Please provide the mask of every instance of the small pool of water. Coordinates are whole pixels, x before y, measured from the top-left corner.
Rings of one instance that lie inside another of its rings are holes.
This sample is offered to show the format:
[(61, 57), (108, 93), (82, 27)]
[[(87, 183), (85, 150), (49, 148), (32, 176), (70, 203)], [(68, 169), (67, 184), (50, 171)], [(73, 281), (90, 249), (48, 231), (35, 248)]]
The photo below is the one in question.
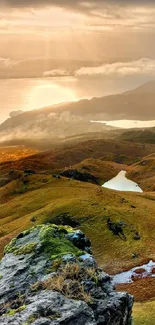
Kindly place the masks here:
[(135, 280), (133, 279), (139, 279), (151, 277), (155, 277), (155, 262), (153, 262), (152, 260), (147, 264), (145, 264), (141, 266), (138, 266), (126, 272), (123, 272), (114, 276), (112, 281), (114, 285), (123, 284), (131, 283)]
[(141, 188), (139, 187), (137, 183), (126, 178), (126, 171), (124, 171), (122, 170), (118, 175), (102, 185), (102, 187), (119, 191), (126, 191), (137, 192), (142, 193), (143, 192)]

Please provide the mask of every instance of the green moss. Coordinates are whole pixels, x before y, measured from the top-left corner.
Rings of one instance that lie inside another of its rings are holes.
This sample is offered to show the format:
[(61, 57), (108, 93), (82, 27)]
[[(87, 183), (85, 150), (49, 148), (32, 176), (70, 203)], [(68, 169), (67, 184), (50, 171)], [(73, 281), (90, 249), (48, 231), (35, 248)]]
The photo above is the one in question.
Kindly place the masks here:
[(78, 249), (70, 242), (66, 239), (65, 238), (61, 238), (61, 241), (60, 238), (50, 238), (50, 240), (45, 240), (43, 244), (44, 246), (45, 252), (49, 254), (51, 258), (55, 259), (56, 257), (60, 257), (67, 254), (72, 253), (76, 255), (76, 254), (78, 251)]
[(35, 320), (36, 319), (34, 315), (32, 315), (34, 314), (30, 315), (27, 321), (29, 325), (30, 324), (33, 323)]
[(5, 254), (8, 253), (6, 254), (10, 253), (14, 253), (16, 255), (28, 254), (32, 253), (35, 249), (38, 243), (36, 242), (28, 244), (22, 247), (23, 246), (15, 246), (17, 245), (13, 244), (17, 242), (13, 240), (10, 244), (5, 247)]
[(76, 256), (80, 256), (82, 253), (82, 251), (75, 247), (69, 240), (65, 238), (66, 234), (75, 231), (69, 226), (59, 226), (52, 224), (54, 225), (40, 225), (32, 228), (22, 233), (16, 238), (12, 240), (10, 244), (5, 247), (5, 254), (8, 253), (12, 253), (15, 255), (29, 254), (33, 252), (38, 244), (38, 241), (29, 243), (23, 246), (18, 244), (18, 240), (19, 240), (24, 237), (30, 233), (34, 232), (35, 237), (38, 236), (39, 241), (41, 245), (41, 251), (46, 253), (52, 260), (60, 258), (64, 255), (68, 254), (72, 254)]
[[(79, 249), (74, 246), (70, 241), (65, 238), (65, 235), (69, 232), (67, 231), (73, 232), (73, 229), (70, 227), (59, 226), (53, 225), (44, 225), (46, 226), (42, 226), (42, 227), (39, 234), (39, 238), (42, 244), (44, 251), (48, 254), (51, 259), (56, 259), (62, 256), (70, 253), (71, 254), (78, 255), (79, 253)], [(81, 255), (81, 250), (80, 253)]]
[(29, 254), (33, 252), (35, 249), (38, 243), (36, 242), (32, 243), (31, 243), (24, 246), (20, 248), (15, 251), (15, 255)]
[(32, 229), (28, 229), (22, 232), (23, 237), (24, 237), (30, 234), (31, 230)]
[(26, 309), (26, 306), (24, 305), (16, 309), (10, 309), (7, 313), (6, 315), (9, 316), (13, 316), (13, 315), (22, 311)]
[(72, 233), (73, 232), (73, 228), (70, 226), (66, 226), (68, 225), (64, 226), (60, 225), (58, 228), (60, 229), (58, 230), (63, 232), (66, 231), (68, 233)]
[(4, 254), (14, 253), (13, 252), (13, 250), (16, 244), (17, 239), (15, 237), (6, 247), (5, 245)]

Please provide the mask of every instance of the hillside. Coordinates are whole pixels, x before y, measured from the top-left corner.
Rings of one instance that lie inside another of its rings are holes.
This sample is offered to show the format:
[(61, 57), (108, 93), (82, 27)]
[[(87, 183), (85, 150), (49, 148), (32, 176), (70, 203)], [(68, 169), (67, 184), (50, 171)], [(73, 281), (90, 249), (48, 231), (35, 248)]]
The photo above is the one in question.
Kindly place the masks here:
[[(92, 241), (93, 252), (100, 266), (111, 274), (126, 270), (136, 265), (140, 265), (151, 259), (155, 260), (154, 251), (154, 229), (155, 225), (154, 210), (154, 203), (155, 197), (151, 192), (148, 196), (136, 194), (119, 193), (101, 188), (95, 185), (78, 182), (74, 180), (70, 181), (64, 178), (59, 179), (55, 179), (50, 176), (40, 175), (32, 175), (20, 180), (15, 180), (8, 186), (2, 187), (0, 193), (1, 201), (0, 208), (1, 212), (0, 227), (0, 247), (1, 257), (4, 246), (15, 236), (25, 229), (44, 222), (57, 223), (65, 223), (80, 227)], [(151, 306), (154, 306), (153, 302), (149, 304), (135, 304), (134, 311), (134, 316), (136, 321), (135, 325), (150, 325), (152, 320), (153, 315)], [(127, 240), (123, 240), (108, 230), (107, 225), (107, 218), (109, 217), (116, 222), (120, 221), (126, 224), (124, 230)], [(141, 240), (138, 242), (133, 239), (135, 231), (140, 232)], [(152, 294), (151, 298), (155, 296), (146, 283), (142, 285), (144, 289)], [(127, 289), (130, 293), (130, 288), (124, 286), (123, 291)], [(141, 290), (138, 286), (139, 295), (140, 297)], [(133, 258), (135, 252), (137, 257)], [(140, 282), (136, 281), (135, 285)], [(146, 312), (148, 321), (146, 319)]]
[(121, 140), (125, 141), (129, 141), (134, 142), (146, 144), (145, 143), (155, 144), (155, 127), (153, 128), (151, 128), (143, 130), (131, 130), (123, 132), (118, 138)]
[[(21, 158), (9, 162), (5, 161), (0, 164), (1, 175), (0, 194), (0, 254), (2, 258), (4, 246), (14, 237), (22, 231), (39, 224), (46, 223), (66, 224), (71, 226), (80, 228), (91, 239), (93, 251), (99, 265), (103, 267), (105, 271), (112, 275), (144, 264), (151, 260), (155, 261), (154, 248), (155, 236), (154, 232), (155, 222), (155, 204), (154, 183), (154, 174), (155, 162), (154, 158), (155, 146), (150, 144), (144, 146), (140, 144), (123, 141), (97, 139), (93, 140), (88, 139), (84, 141), (78, 142), (75, 138), (54, 147), (51, 151), (38, 153), (23, 158), (21, 153)], [(117, 286), (120, 291), (127, 291), (135, 296), (136, 303), (133, 310), (135, 325), (153, 325), (152, 321), (153, 317), (152, 308), (154, 301), (148, 299), (154, 299), (154, 278), (142, 280), (137, 280), (131, 285), (126, 284)], [(86, 182), (81, 182), (71, 178), (52, 176), (54, 172), (58, 173), (70, 169), (91, 175), (96, 178), (100, 185), (114, 176), (122, 169), (127, 170), (129, 178), (135, 180), (147, 191), (142, 194), (109, 190), (97, 185)], [(109, 230), (107, 222), (109, 217), (114, 224), (121, 224), (125, 239)], [(4, 151), (4, 157), (8, 158), (8, 147)], [(136, 240), (137, 232), (141, 239)]]
[[(116, 220), (120, 219), (128, 223), (132, 229), (146, 231), (149, 227), (147, 219), (143, 220), (144, 224), (142, 226), (140, 219), (147, 215), (154, 216), (154, 193), (149, 191), (154, 191), (154, 154), (150, 153), (155, 151), (154, 145), (146, 145), (145, 148), (139, 144), (106, 140), (93, 140), (80, 143), (76, 146), (68, 145), (53, 149), (53, 151), (43, 152), (11, 162), (4, 162), (0, 164), (1, 173), (7, 180), (6, 185), (0, 188), (1, 216), (1, 232), (2, 236), (1, 245), (5, 244), (11, 237), (19, 231), (33, 224), (47, 221), (51, 221), (60, 215), (67, 214), (75, 219), (80, 218), (78, 222), (92, 238), (96, 256), (98, 257), (110, 273), (108, 262), (108, 251), (102, 256), (101, 250), (102, 245), (108, 244), (106, 249), (111, 246), (109, 233), (106, 227), (106, 221), (108, 216)], [(100, 185), (118, 174), (120, 170), (124, 169), (128, 171), (128, 177), (136, 181), (145, 190), (150, 192), (147, 194), (124, 193), (107, 190), (96, 185), (81, 182), (73, 179), (62, 177), (51, 177), (54, 172), (58, 173), (69, 168), (91, 175), (97, 179)], [(119, 246), (121, 261), (119, 265), (116, 252), (112, 244), (113, 257), (114, 261), (113, 272), (117, 271), (128, 265), (136, 263), (128, 257), (136, 248), (137, 242), (132, 241), (132, 232), (127, 228), (127, 233), (129, 232), (129, 238), (130, 246), (126, 245), (120, 241)], [(98, 223), (104, 226), (101, 232), (101, 241), (99, 247), (95, 240), (96, 232), (100, 237), (100, 231), (98, 227)], [(151, 248), (146, 245), (146, 240), (141, 244), (148, 248), (148, 259), (151, 253)], [(142, 246), (141, 249), (140, 260), (144, 259)], [(124, 248), (126, 251), (126, 258), (123, 257)]]
[[(154, 246), (155, 236), (154, 232), (155, 222), (155, 181), (154, 177), (155, 159), (155, 145), (148, 144), (144, 145), (126, 141), (95, 139), (97, 140), (86, 139), (81, 136), (81, 142), (77, 141), (78, 138), (73, 138), (63, 141), (58, 145), (53, 146), (52, 150), (35, 154), (29, 150), (29, 156), (23, 158), (23, 150), (20, 157), (20, 148), (14, 148), (15, 154), (13, 161), (8, 162), (9, 148), (3, 148), (3, 161), (0, 165), (1, 176), (0, 185), (0, 254), (2, 258), (4, 246), (14, 237), (27, 228), (46, 223), (66, 224), (83, 230), (92, 242), (93, 252), (98, 263), (107, 272), (112, 275), (147, 263), (151, 260), (155, 261)], [(135, 325), (154, 325), (152, 309), (154, 305), (154, 278), (139, 279), (131, 284), (121, 284), (116, 287), (120, 291), (126, 291), (135, 296), (135, 303), (133, 311)], [(129, 192), (120, 192), (109, 190), (99, 186), (116, 175), (122, 169), (127, 170), (127, 177), (135, 181), (146, 191), (142, 194)], [(77, 171), (81, 174), (89, 175), (88, 182), (78, 181), (72, 177), (68, 178), (62, 176), (58, 177), (58, 173), (69, 170)], [(113, 233), (108, 227), (108, 218), (116, 225), (121, 223), (124, 237)], [(89, 183), (90, 176), (95, 177), (99, 185)], [(137, 232), (140, 239), (136, 240)]]
[[(114, 191), (107, 190), (96, 185), (81, 182), (64, 178), (56, 179), (51, 176), (39, 175), (40, 174), (28, 176), (25, 174), (0, 189), (0, 202), (1, 218), (0, 220), (1, 234), (0, 246), (2, 255), (2, 249), (9, 239), (22, 230), (35, 224), (47, 222), (55, 222), (61, 216), (66, 214), (77, 221), (81, 227), (92, 240), (93, 247), (96, 258), (105, 269), (111, 273), (117, 272), (149, 259), (154, 258), (154, 200), (155, 198), (153, 194), (143, 195), (132, 193), (118, 193)], [(119, 220), (128, 225), (124, 230), (128, 240), (125, 242), (111, 234), (106, 225), (108, 216), (115, 221)], [(139, 243), (133, 239), (134, 232), (140, 231), (141, 239)], [(136, 260), (132, 259), (132, 254), (136, 251), (138, 257)], [(111, 255), (113, 260), (113, 265), (111, 270), (111, 264), (109, 260), (109, 255)]]
[(152, 154), (145, 157), (140, 161), (137, 163), (133, 164), (131, 170), (129, 170), (128, 175), (128, 177), (139, 183), (143, 190), (148, 191), (155, 191), (155, 172), (154, 174), (155, 168), (155, 154)]
[(15, 145), (17, 146), (0, 146), (0, 163), (8, 161), (16, 161), (20, 159), (28, 156), (33, 155), (39, 152), (40, 151), (29, 146), (19, 145)]
[(54, 138), (59, 137), (59, 138), (82, 133), (103, 131), (109, 128), (103, 124), (90, 123), (91, 120), (104, 120), (102, 121), (111, 120), (127, 119), (140, 120), (155, 120), (155, 114), (154, 106), (155, 98), (155, 82), (150, 82), (132, 91), (126, 92), (122, 94), (106, 96), (101, 98), (94, 98), (90, 100), (84, 99), (77, 102), (64, 103), (57, 105), (27, 112), (11, 117), (1, 124), (0, 129), (1, 140), (9, 140), (13, 138), (32, 138), (33, 136), (36, 138)]
[(60, 146), (54, 146), (52, 150), (43, 152), (24, 158), (18, 160), (14, 162), (5, 162), (0, 164), (0, 170), (1, 174), (5, 174), (12, 169), (20, 169), (18, 170), (32, 169), (37, 172), (44, 171), (52, 172), (77, 164), (86, 159), (91, 158), (96, 159), (100, 158), (104, 161), (113, 161), (117, 163), (122, 163), (128, 164), (139, 159), (148, 155), (155, 152), (155, 145), (146, 145), (145, 148), (140, 144), (122, 141), (112, 140), (96, 139), (98, 140), (88, 140), (80, 142), (74, 141), (59, 145)]

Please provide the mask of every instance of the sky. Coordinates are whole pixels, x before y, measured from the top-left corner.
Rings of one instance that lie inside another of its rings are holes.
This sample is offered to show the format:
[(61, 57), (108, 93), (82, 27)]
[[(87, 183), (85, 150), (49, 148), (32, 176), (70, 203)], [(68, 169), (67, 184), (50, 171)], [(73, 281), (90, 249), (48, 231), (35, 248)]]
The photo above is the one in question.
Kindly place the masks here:
[(134, 60), (148, 57), (153, 59), (155, 55), (155, 1), (143, 1), (133, 0), (124, 1), (118, 0), (114, 1), (94, 0), (85, 1), (73, 0), (0, 0), (0, 55), (1, 59), (11, 59), (3, 62), (3, 65), (13, 64), (11, 60), (21, 60), (33, 58), (49, 57), (56, 59), (66, 59), (89, 60), (93, 61), (100, 60)]
[[(92, 85), (97, 85), (95, 90), (87, 93), (81, 95), (88, 97), (102, 95), (102, 91), (98, 93), (97, 88), (103, 89), (108, 84), (115, 83), (115, 86), (109, 92), (115, 91), (117, 85), (121, 84), (120, 89), (125, 90), (121, 85), (125, 85), (125, 89), (130, 89), (143, 83), (150, 80), (155, 79), (155, 0), (142, 1), (138, 0), (24, 0), (0, 0), (0, 79), (48, 77), (73, 77), (76, 83), (87, 86), (88, 82), (79, 80), (100, 78), (100, 84), (95, 81)], [(23, 105), (22, 94), (18, 101), (12, 91), (12, 96), (8, 104), (4, 100), (3, 107), (8, 106), (8, 112), (10, 103), (15, 97), (15, 105), (21, 109)], [(37, 96), (34, 95), (33, 105), (38, 107)], [(78, 98), (78, 93), (73, 96), (68, 95), (67, 99)], [(36, 94), (36, 88), (29, 93)], [(63, 101), (65, 97), (60, 93), (61, 100)]]

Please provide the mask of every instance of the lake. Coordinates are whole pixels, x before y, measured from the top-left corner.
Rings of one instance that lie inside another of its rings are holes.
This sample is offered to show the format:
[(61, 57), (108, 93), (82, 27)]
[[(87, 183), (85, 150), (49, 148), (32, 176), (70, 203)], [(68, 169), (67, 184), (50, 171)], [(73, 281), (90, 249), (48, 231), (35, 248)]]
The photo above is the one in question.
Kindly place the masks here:
[(126, 178), (126, 171), (122, 171), (124, 170), (120, 171), (118, 175), (102, 185), (102, 187), (103, 187), (114, 190), (121, 191), (125, 191), (138, 192), (142, 193), (143, 192), (141, 188), (138, 185), (138, 184)]
[(113, 121), (91, 121), (91, 123), (95, 123), (104, 124), (108, 126), (110, 126), (122, 128), (123, 125), (123, 128), (127, 129), (134, 128), (140, 128), (155, 127), (155, 120), (147, 121), (131, 120), (117, 120)]

